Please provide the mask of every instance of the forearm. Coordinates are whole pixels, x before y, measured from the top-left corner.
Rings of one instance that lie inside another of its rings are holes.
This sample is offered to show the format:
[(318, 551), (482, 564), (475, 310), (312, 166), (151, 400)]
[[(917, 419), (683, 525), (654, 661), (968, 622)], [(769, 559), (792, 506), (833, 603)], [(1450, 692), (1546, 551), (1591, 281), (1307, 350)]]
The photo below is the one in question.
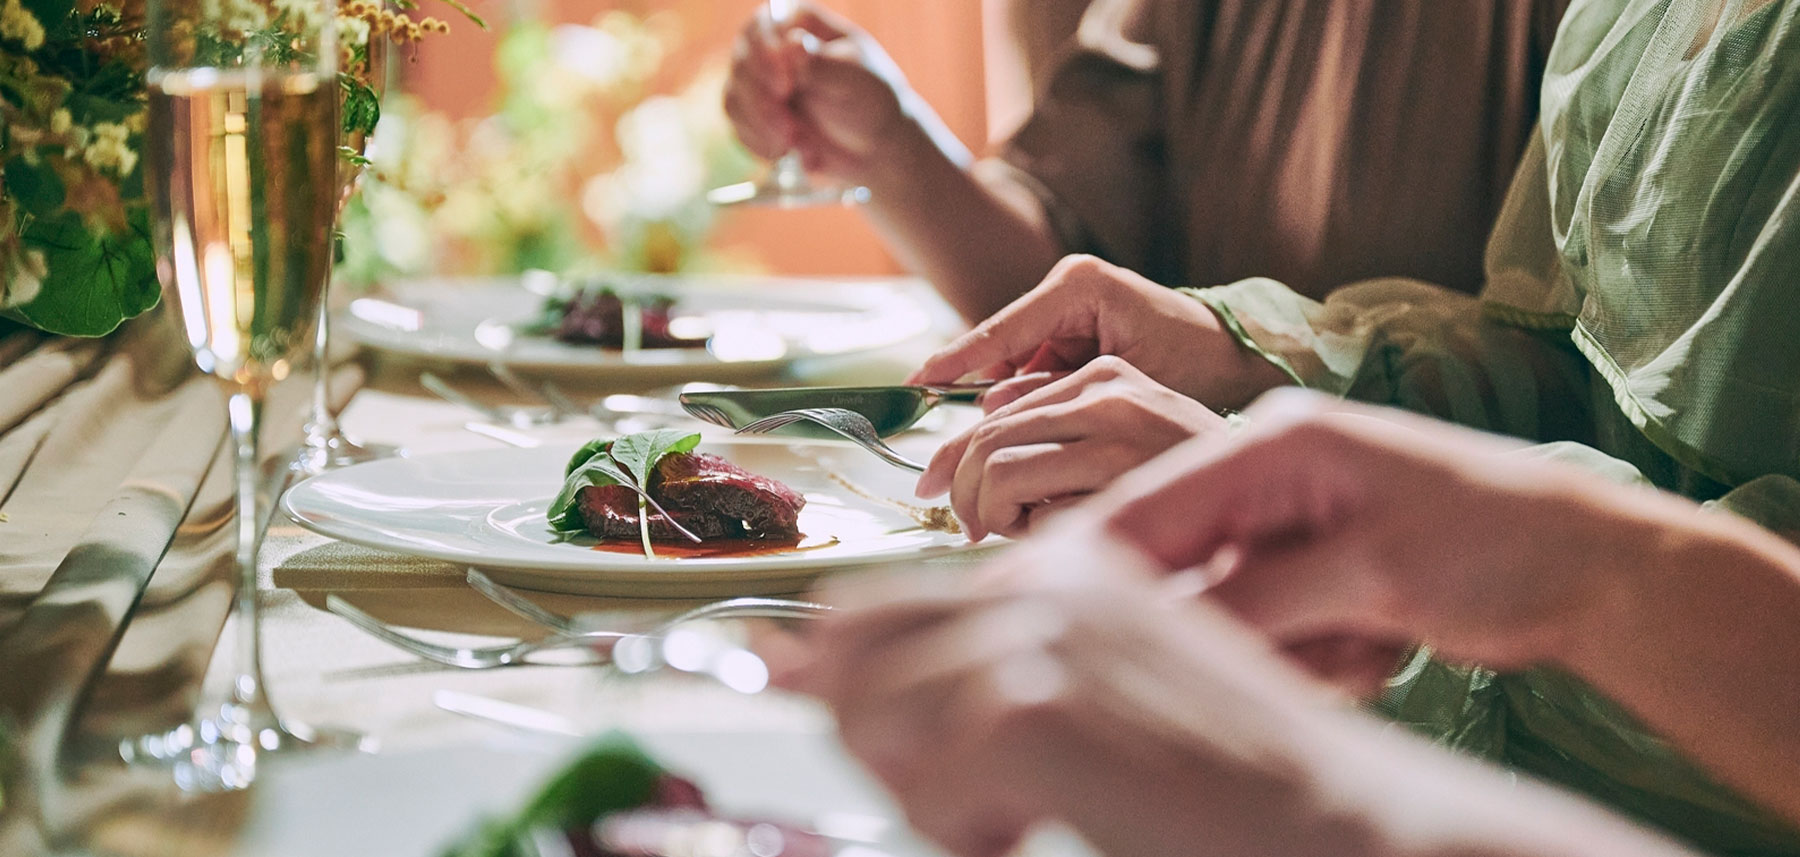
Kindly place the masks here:
[(1645, 496), (1642, 508), (1630, 510), (1637, 526), (1621, 530), (1630, 540), (1612, 554), (1618, 562), (1616, 596), (1601, 605), (1588, 633), (1565, 640), (1561, 661), (1629, 708), (1650, 727), (1721, 778), (1793, 821), (1800, 821), (1800, 712), (1800, 550), (1755, 525), (1724, 514), (1696, 514), (1687, 504)]
[[(1107, 800), (1084, 793), (1063, 818), (1102, 853), (1114, 857), (1192, 857), (1196, 854), (1287, 857), (1695, 857), (1693, 852), (1576, 797), (1433, 747), (1407, 733), (1383, 728), (1357, 713), (1323, 708), (1282, 725), (1289, 735), (1285, 746), (1245, 753), (1250, 765), (1290, 772), (1261, 792), (1222, 794), (1184, 779), (1196, 765), (1234, 763), (1208, 751), (1169, 745), (1161, 756), (1171, 765), (1161, 776), (1108, 777), (1103, 770), (1089, 772), (1115, 799)], [(1209, 822), (1222, 812), (1263, 817), (1235, 839)]]
[(865, 180), (871, 191), (869, 214), (886, 240), (907, 267), (930, 280), (957, 311), (971, 323), (979, 322), (1036, 286), (1063, 254), (1042, 215), (1023, 199), (1008, 200), (1003, 193), (982, 183), (971, 171), (972, 158), (945, 130), (934, 133), (929, 122), (908, 123), (897, 132)]

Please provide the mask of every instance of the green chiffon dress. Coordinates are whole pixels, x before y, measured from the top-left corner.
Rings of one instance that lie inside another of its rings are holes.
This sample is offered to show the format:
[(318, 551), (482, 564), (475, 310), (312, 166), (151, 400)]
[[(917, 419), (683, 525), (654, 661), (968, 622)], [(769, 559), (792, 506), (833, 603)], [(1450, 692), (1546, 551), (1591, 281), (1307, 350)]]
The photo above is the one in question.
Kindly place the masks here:
[[(1189, 292), (1218, 312), (1239, 339), (1306, 386), (1432, 414), (1452, 421), (1546, 442), (1531, 453), (1578, 461), (1616, 479), (1657, 485), (1800, 539), (1800, 0), (1575, 0), (1557, 32), (1543, 88), (1541, 120), (1488, 246), (1484, 291), (1472, 298), (1416, 281), (1388, 279), (1351, 284), (1318, 303), (1264, 278)], [(1717, 854), (1800, 854), (1800, 831), (1718, 783), (1580, 680), (1548, 668), (1512, 674), (1438, 662), (1422, 651), (1391, 681), (1384, 712), (1443, 742), (1588, 794)], [(1770, 675), (1768, 682), (1800, 682), (1800, 676)]]

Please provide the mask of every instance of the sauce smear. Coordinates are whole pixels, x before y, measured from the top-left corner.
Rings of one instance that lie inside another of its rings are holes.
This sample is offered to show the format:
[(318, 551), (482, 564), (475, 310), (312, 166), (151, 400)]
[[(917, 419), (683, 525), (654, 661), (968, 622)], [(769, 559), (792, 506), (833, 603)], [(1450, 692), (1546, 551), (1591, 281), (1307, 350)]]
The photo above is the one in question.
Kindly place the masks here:
[[(803, 534), (793, 538), (708, 540), (697, 544), (685, 541), (673, 542), (655, 541), (653, 545), (657, 558), (679, 559), (690, 558), (734, 558), (781, 555), (828, 548), (840, 543), (836, 537), (810, 537)], [(592, 550), (612, 553), (643, 556), (643, 545), (637, 541), (617, 540), (602, 542), (593, 546)]]

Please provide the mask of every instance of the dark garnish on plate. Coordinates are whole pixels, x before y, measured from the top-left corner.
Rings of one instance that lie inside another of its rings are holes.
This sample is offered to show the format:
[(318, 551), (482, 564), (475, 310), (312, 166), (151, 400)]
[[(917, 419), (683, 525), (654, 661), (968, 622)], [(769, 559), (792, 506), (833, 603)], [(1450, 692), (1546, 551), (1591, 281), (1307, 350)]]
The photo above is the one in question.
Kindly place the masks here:
[(487, 820), (473, 834), (444, 853), (445, 857), (666, 857), (672, 846), (694, 843), (696, 834), (704, 834), (717, 850), (720, 836), (735, 837), (740, 847), (725, 847), (725, 852), (767, 854), (773, 857), (829, 857), (832, 848), (821, 835), (779, 822), (722, 818), (713, 812), (697, 784), (657, 766), (628, 736), (615, 732), (599, 740), (559, 773), (513, 818)]
[(546, 513), (552, 529), (564, 534), (587, 533), (600, 540), (639, 538), (647, 555), (654, 556), (653, 541), (736, 539), (798, 540), (798, 516), (806, 501), (803, 495), (777, 480), (748, 471), (716, 455), (694, 451), (700, 440), (699, 433), (664, 429), (589, 442), (566, 464), (564, 485)]
[(705, 347), (706, 339), (677, 337), (670, 331), (675, 301), (668, 296), (652, 294), (626, 294), (605, 285), (590, 285), (546, 298), (538, 319), (519, 328), (523, 333), (550, 336), (562, 342), (618, 349), (630, 347), (652, 349)]
[(706, 808), (697, 786), (666, 771), (623, 733), (612, 733), (596, 741), (556, 775), (512, 818), (485, 820), (474, 833), (444, 852), (444, 857), (535, 857), (539, 850), (532, 845), (533, 836), (544, 831), (586, 831), (609, 813), (647, 806)]

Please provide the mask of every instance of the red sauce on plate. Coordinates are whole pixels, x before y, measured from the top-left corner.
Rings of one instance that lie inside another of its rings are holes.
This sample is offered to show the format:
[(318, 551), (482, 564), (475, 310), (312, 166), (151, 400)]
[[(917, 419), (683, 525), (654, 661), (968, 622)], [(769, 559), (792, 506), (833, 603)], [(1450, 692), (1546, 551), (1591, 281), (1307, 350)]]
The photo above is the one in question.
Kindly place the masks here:
[[(737, 558), (784, 555), (822, 549), (837, 545), (840, 541), (835, 537), (810, 537), (802, 534), (795, 538), (777, 539), (722, 539), (705, 541), (697, 544), (685, 541), (674, 542), (654, 541), (652, 545), (658, 558)], [(622, 540), (603, 541), (590, 548), (596, 551), (641, 556), (644, 550), (641, 542)]]

